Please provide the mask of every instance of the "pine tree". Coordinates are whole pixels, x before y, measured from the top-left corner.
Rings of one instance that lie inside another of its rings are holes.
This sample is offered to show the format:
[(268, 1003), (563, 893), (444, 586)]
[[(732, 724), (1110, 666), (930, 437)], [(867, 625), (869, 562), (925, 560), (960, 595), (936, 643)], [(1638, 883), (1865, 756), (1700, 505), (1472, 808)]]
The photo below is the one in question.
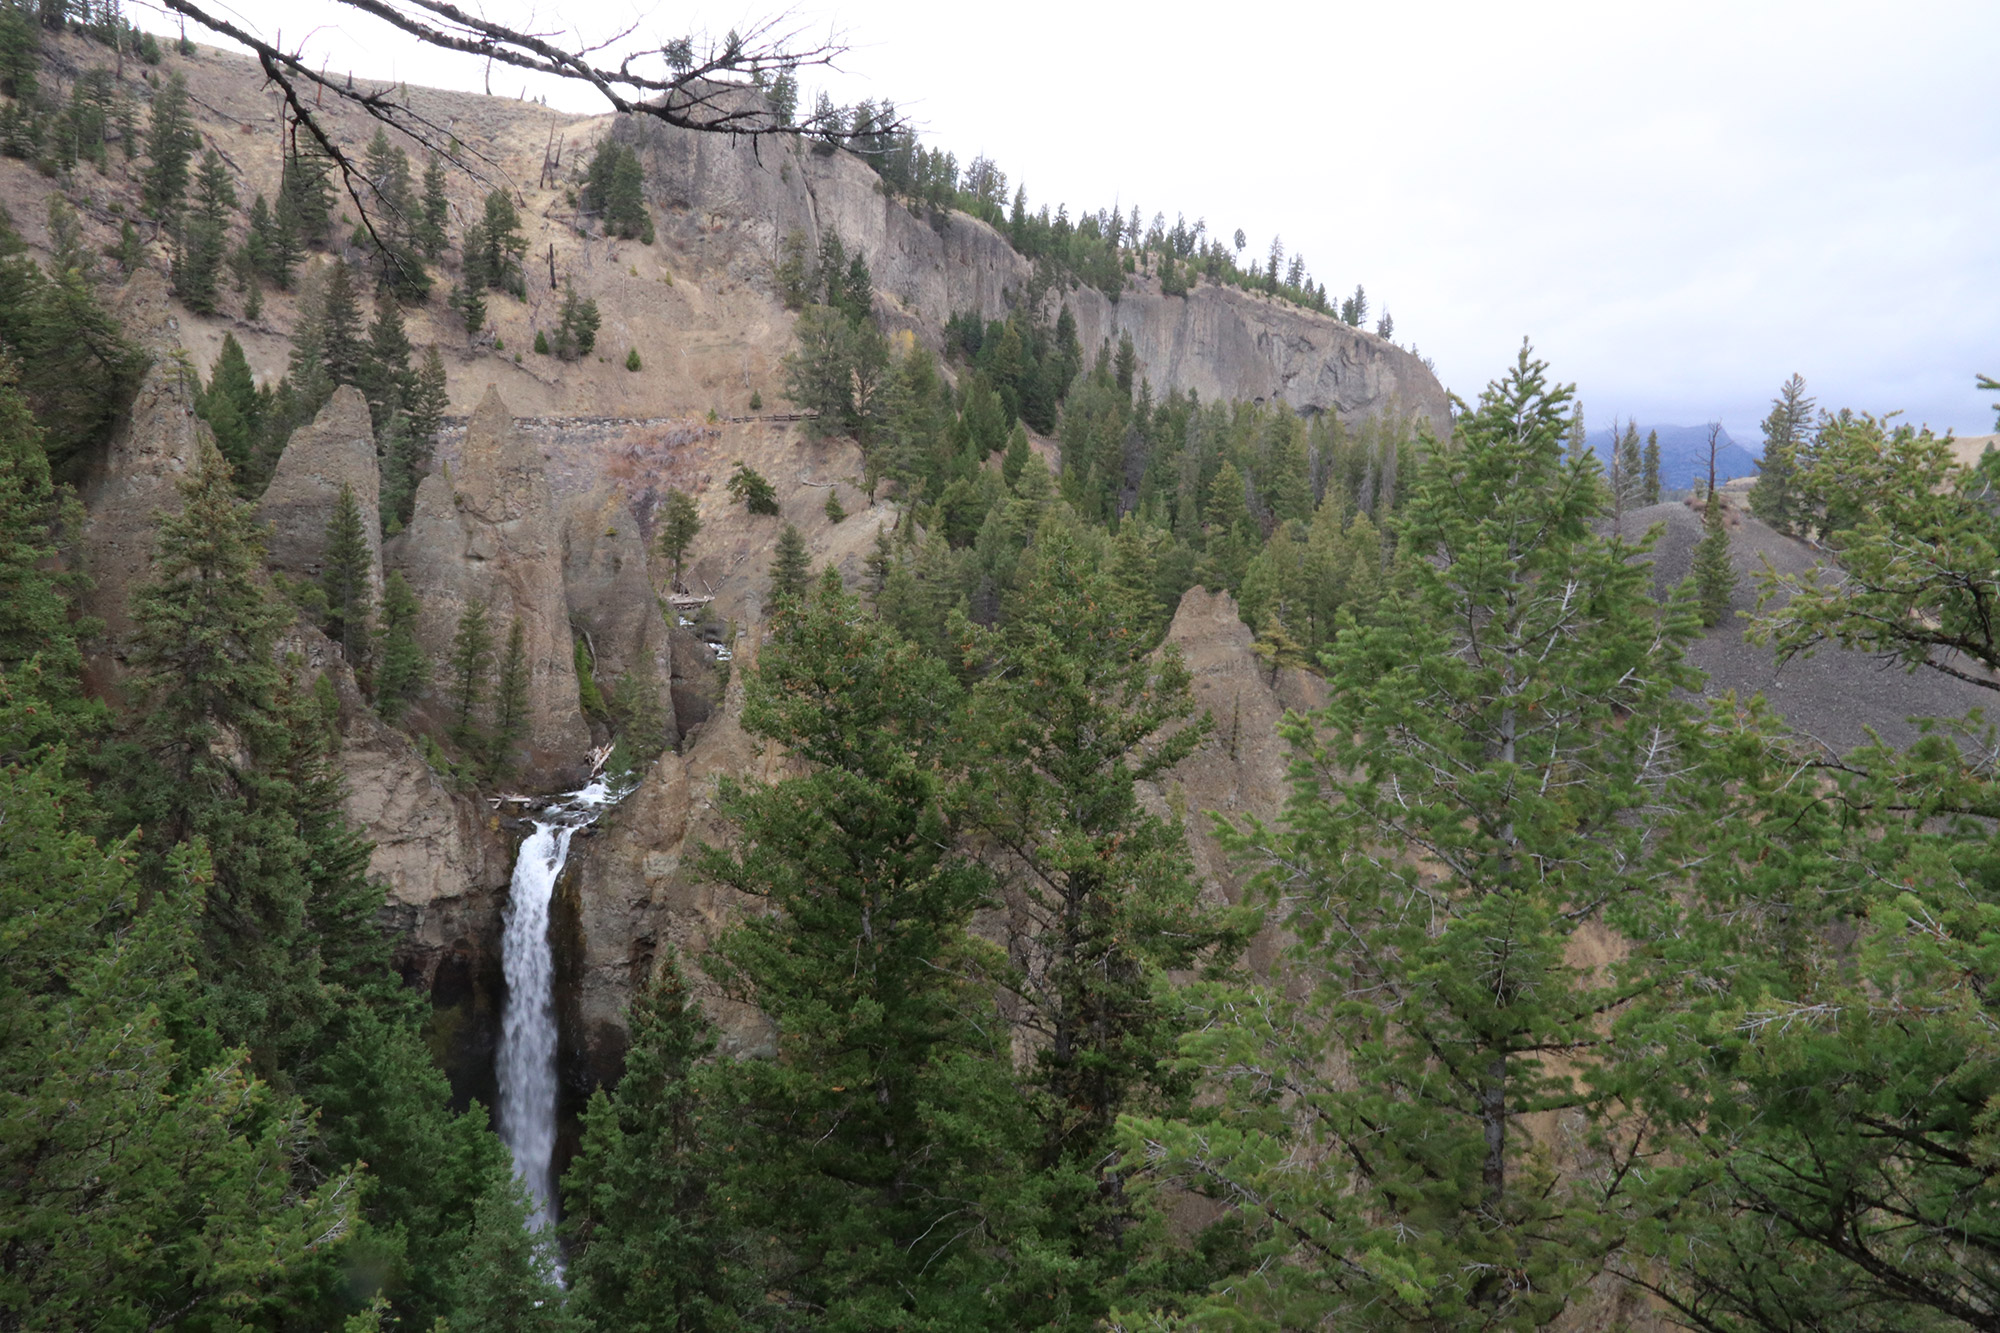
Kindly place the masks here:
[(1616, 465), (1613, 484), (1615, 513), (1622, 519), (1624, 513), (1645, 503), (1645, 469), (1635, 420), (1628, 420), (1625, 428), (1614, 441), (1614, 454)]
[(614, 1092), (597, 1089), (582, 1116), (581, 1147), (564, 1180), (565, 1230), (573, 1245), (572, 1296), (578, 1314), (602, 1327), (648, 1328), (687, 1333), (731, 1327), (733, 1311), (749, 1306), (752, 1272), (721, 1213), (718, 1131), (701, 1077), (716, 1047), (712, 1029), (671, 957), (633, 1005), (624, 1071)]
[(517, 617), (511, 624), (505, 651), (501, 660), (494, 700), (492, 729), (487, 739), (484, 771), (489, 780), (506, 777), (513, 772), (515, 765), (513, 752), (526, 733), (529, 720), (529, 674), (525, 651), (523, 626)]
[(142, 201), (149, 215), (169, 223), (178, 219), (184, 207), (189, 183), (189, 160), (200, 141), (191, 121), (184, 77), (177, 73), (169, 76), (153, 97), (146, 146), (149, 162), (142, 175)]
[(59, 522), (67, 517), (72, 523), (81, 515), (65, 514), (65, 503), (53, 485), (42, 433), (18, 387), (17, 370), (10, 357), (0, 350), (0, 672), (17, 672), (24, 662), (40, 657), (40, 671), (52, 679), (72, 680), (82, 667), (68, 605), (53, 559), (56, 553), (53, 536)]
[(552, 1234), (530, 1228), (530, 1206), (523, 1186), (509, 1174), (495, 1181), (477, 1204), (469, 1240), (459, 1261), (456, 1284), (461, 1298), (447, 1325), (455, 1333), (587, 1333), (588, 1326), (570, 1306), (558, 1274), (559, 1255)]
[(492, 637), (485, 604), (479, 600), (466, 604), (457, 623), (447, 663), (447, 697), (452, 738), (461, 748), (474, 749), (479, 736), (476, 716), (484, 702), (493, 655)]
[(207, 387), (197, 401), (197, 411), (210, 425), (218, 448), (230, 465), (241, 493), (248, 483), (262, 426), (261, 402), (244, 351), (232, 333), (226, 333)]
[(1757, 479), (1752, 486), (1748, 502), (1753, 513), (1781, 532), (1794, 532), (1806, 517), (1799, 495), (1797, 475), (1811, 444), (1811, 422), (1816, 402), (1806, 394), (1804, 378), (1795, 374), (1785, 382), (1762, 426), (1763, 446)]
[(1695, 551), (1692, 570), (1702, 623), (1710, 628), (1718, 625), (1728, 616), (1737, 578), (1730, 556), (1729, 538), (1725, 520), (1726, 503), (1714, 489), (1708, 492), (1703, 515), (1704, 534)]
[(771, 564), (771, 603), (774, 613), (780, 614), (800, 601), (812, 586), (809, 556), (803, 537), (794, 524), (786, 523), (778, 536)]
[(322, 149), (308, 138), (295, 135), (282, 168), (277, 214), (281, 234), (292, 249), (291, 262), (295, 265), (303, 256), (304, 248), (323, 242), (333, 215), (333, 189), (329, 179), (332, 165)]
[(393, 571), (385, 580), (383, 610), (379, 644), (374, 651), (376, 665), (373, 678), (377, 708), (386, 722), (396, 723), (421, 691), (428, 674), (426, 660), (415, 633), (419, 609), (417, 598), (400, 571)]
[(385, 289), (377, 293), (374, 318), (367, 331), (367, 339), (361, 348), (356, 382), (369, 403), (374, 430), (381, 435), (391, 418), (411, 402), (416, 392), (416, 378), (408, 364), (413, 349), (407, 335), (400, 307), (393, 295)]
[(422, 198), (413, 236), (414, 242), (426, 258), (436, 262), (446, 247), (449, 203), (446, 193), (446, 175), (442, 158), (434, 152), (428, 156), (422, 184)]
[(350, 485), (343, 483), (326, 531), (326, 548), (319, 582), (327, 604), (324, 626), (327, 636), (339, 644), (348, 663), (358, 667), (366, 662), (371, 641), (373, 559), (359, 506)]
[(203, 154), (196, 182), (196, 208), (193, 216), (182, 220), (174, 274), (176, 292), (192, 311), (208, 314), (216, 310), (218, 278), (227, 248), (228, 217), (238, 204), (233, 185), (219, 154), (212, 147)]
[(730, 493), (742, 503), (752, 515), (777, 516), (780, 512), (775, 489), (767, 479), (746, 464), (739, 461), (726, 486)]
[(1642, 458), (1642, 503), (1649, 506), (1660, 503), (1662, 493), (1661, 472), (1661, 454), (1658, 438), (1658, 431), (1649, 430)]
[(772, 1238), (751, 1252), (757, 1309), (770, 1299), (814, 1311), (813, 1323), (830, 1328), (998, 1326), (1013, 1315), (993, 1285), (1006, 1277), (993, 1247), (955, 1240), (973, 1210), (1004, 1207), (996, 1187), (1025, 1138), (991, 978), (1003, 960), (966, 928), (992, 889), (988, 871), (959, 849), (963, 800), (952, 750), (962, 694), (944, 665), (888, 632), (830, 583), (822, 583), (799, 609), (788, 632), (765, 647), (746, 684), (745, 729), (783, 744), (796, 773), (771, 783), (724, 782), (719, 804), (742, 832), (729, 847), (703, 851), (700, 869), (718, 882), (768, 902), (770, 911), (744, 915), (723, 937), (708, 968), (736, 993), (755, 996), (778, 1030), (776, 1059), (714, 1065), (713, 1132), (725, 1170), (719, 1214), (749, 1237)]
[(827, 497), (823, 510), (829, 522), (835, 524), (842, 523), (847, 515), (846, 508), (840, 500), (837, 487), (829, 486)]
[(480, 271), (488, 287), (509, 292), (517, 296), (522, 295), (524, 279), (520, 264), (526, 249), (526, 238), (521, 234), (519, 215), (505, 190), (494, 190), (489, 193), (485, 201), (480, 237), (482, 247)]
[[(1287, 1070), (1288, 1096), (1272, 1097), (1262, 1074), (1233, 1079), (1222, 1113), (1131, 1121), (1124, 1135), (1130, 1159), (1254, 1205), (1255, 1247), (1240, 1277), (1216, 1285), (1194, 1321), (1241, 1328), (1536, 1328), (1561, 1315), (1630, 1234), (1624, 1196), (1663, 1147), (1658, 1123), (1635, 1117), (1603, 1136), (1655, 1054), (1643, 1037), (1606, 1043), (1602, 1018), (1659, 975), (1678, 976), (1675, 820), (1705, 785), (1678, 753), (1683, 692), (1695, 681), (1679, 655), (1692, 630), (1683, 607), (1661, 615), (1630, 545), (1592, 534), (1602, 498), (1594, 462), (1565, 456), (1566, 397), (1524, 347), (1515, 368), (1458, 421), (1453, 449), (1426, 458), (1399, 523), (1398, 543), (1416, 555), (1373, 626), (1343, 628), (1328, 655), (1329, 706), (1285, 729), (1301, 752), (1283, 834), (1251, 826), (1232, 845), (1269, 848), (1262, 886), (1294, 941), (1282, 983), (1207, 989), (1185, 1056), (1208, 1069)], [(1577, 1115), (1594, 1170), (1561, 1176), (1522, 1122)], [(1617, 971), (1573, 965), (1573, 937), (1595, 921), (1632, 945)]]
[(1171, 770), (1207, 736), (1208, 724), (1194, 718), (1190, 676), (1176, 651), (1153, 654), (1127, 600), (1091, 562), (1072, 520), (1054, 514), (1035, 533), (993, 647), (1000, 666), (977, 685), (969, 721), (978, 826), (1008, 858), (1019, 992), (1042, 1039), (1031, 1059), (1031, 1105), (1038, 1120), (1038, 1243), (1062, 1255), (1063, 1276), (1050, 1275), (1078, 1328), (1103, 1315), (1135, 1272), (1130, 1251), (1147, 1233), (1145, 1206), (1128, 1194), (1114, 1164), (1113, 1129), (1121, 1113), (1176, 1101), (1189, 1091), (1162, 1059), (1182, 1034), (1180, 1009), (1165, 995), (1164, 976), (1204, 958), (1226, 960), (1242, 942), (1237, 923), (1203, 905), (1180, 829), (1144, 810), (1137, 785)]
[(553, 344), (553, 352), (563, 361), (573, 361), (592, 353), (601, 319), (594, 299), (580, 297), (572, 283), (565, 286), (564, 298), (560, 308), (557, 334)]
[(658, 521), (658, 545), (661, 555), (673, 563), (673, 588), (683, 588), (684, 561), (686, 554), (702, 527), (697, 503), (693, 497), (677, 489), (670, 488), (662, 504)]

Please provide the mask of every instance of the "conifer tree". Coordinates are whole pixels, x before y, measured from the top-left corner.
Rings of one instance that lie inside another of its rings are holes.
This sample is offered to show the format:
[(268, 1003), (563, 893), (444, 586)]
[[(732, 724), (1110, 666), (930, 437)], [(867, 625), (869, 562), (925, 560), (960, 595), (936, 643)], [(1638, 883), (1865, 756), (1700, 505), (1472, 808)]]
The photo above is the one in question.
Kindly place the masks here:
[(350, 485), (343, 483), (327, 526), (320, 581), (327, 608), (324, 626), (327, 636), (339, 644), (348, 663), (358, 668), (366, 662), (371, 641), (373, 560), (359, 505)]
[(1642, 503), (1649, 506), (1660, 503), (1662, 493), (1661, 474), (1661, 456), (1657, 429), (1649, 430), (1642, 458)]
[(996, 1191), (1023, 1139), (1004, 1025), (997, 1025), (991, 976), (1002, 960), (966, 927), (991, 890), (989, 872), (957, 848), (964, 806), (951, 753), (961, 692), (942, 663), (892, 635), (829, 582), (821, 582), (746, 680), (745, 728), (783, 744), (800, 771), (773, 783), (724, 782), (720, 805), (743, 832), (730, 848), (704, 851), (700, 868), (716, 881), (769, 902), (771, 911), (743, 917), (721, 940), (710, 970), (772, 1017), (778, 1034), (776, 1059), (719, 1064), (712, 1123), (726, 1172), (722, 1216), (749, 1236), (775, 1239), (752, 1253), (758, 1297), (810, 1309), (823, 1327), (975, 1327), (1013, 1318), (992, 1285), (1004, 1277), (991, 1246), (964, 1244), (967, 1210), (1003, 1206)]
[(1725, 521), (1726, 502), (1712, 488), (1707, 494), (1703, 517), (1704, 535), (1695, 548), (1692, 570), (1702, 623), (1710, 628), (1718, 625), (1728, 616), (1737, 580), (1736, 572), (1730, 558), (1729, 537)]
[(292, 263), (296, 264), (303, 256), (305, 248), (322, 243), (333, 216), (333, 190), (330, 181), (331, 164), (322, 150), (306, 136), (294, 135), (282, 168), (277, 215), (280, 232), (292, 249)]
[(197, 411), (210, 425), (217, 447), (230, 465), (240, 492), (247, 483), (261, 429), (261, 403), (245, 353), (232, 333), (226, 333), (208, 384), (197, 401)]
[(367, 339), (360, 352), (356, 383), (369, 403), (372, 423), (377, 434), (381, 435), (392, 417), (411, 403), (416, 391), (415, 377), (408, 364), (413, 349), (407, 335), (399, 303), (385, 288), (377, 293), (374, 317), (367, 330)]
[(767, 479), (746, 464), (739, 461), (726, 484), (727, 488), (746, 508), (752, 514), (774, 516), (780, 513), (775, 489)]
[(142, 199), (148, 214), (169, 224), (178, 219), (185, 205), (189, 179), (189, 160), (200, 141), (191, 121), (184, 77), (177, 73), (169, 76), (153, 97), (146, 143), (149, 162), (142, 175)]
[(420, 210), (415, 223), (414, 242), (426, 258), (436, 262), (446, 247), (449, 203), (446, 193), (446, 175), (442, 157), (433, 151), (428, 157), (423, 178)]
[(1203, 905), (1180, 830), (1141, 808), (1136, 784), (1170, 771), (1208, 735), (1208, 722), (1194, 719), (1190, 678), (1176, 651), (1155, 655), (1128, 602), (1091, 562), (1072, 520), (1056, 515), (1044, 520), (1026, 556), (993, 648), (1000, 666), (975, 688), (970, 723), (978, 825), (1004, 858), (1017, 923), (1017, 986), (1040, 1041), (1032, 1060), (1030, 1104), (1037, 1118), (1038, 1242), (1062, 1255), (1063, 1276), (1051, 1277), (1078, 1328), (1104, 1313), (1134, 1270), (1131, 1250), (1148, 1232), (1144, 1207), (1127, 1193), (1113, 1160), (1113, 1126), (1123, 1112), (1176, 1103), (1188, 1090), (1162, 1058), (1181, 1036), (1181, 1015), (1162, 987), (1166, 972), (1230, 956), (1241, 943), (1237, 922)]
[(523, 626), (518, 618), (511, 622), (505, 650), (500, 662), (493, 709), (493, 724), (487, 742), (484, 770), (489, 779), (509, 776), (514, 768), (514, 750), (526, 733), (529, 719), (529, 675), (525, 652)]
[(497, 189), (487, 194), (479, 239), (481, 243), (481, 259), (480, 272), (488, 286), (521, 296), (523, 281), (521, 262), (526, 249), (526, 241), (520, 230), (519, 215), (506, 191)]
[(472, 749), (478, 738), (477, 715), (485, 699), (493, 657), (492, 637), (485, 604), (477, 600), (467, 603), (458, 620), (447, 663), (447, 694), (452, 739), (463, 748)]
[(423, 688), (428, 672), (425, 657), (415, 634), (419, 607), (417, 598), (400, 571), (392, 571), (385, 581), (380, 641), (374, 652), (376, 663), (373, 679), (377, 709), (386, 722), (396, 723)]
[(1797, 475), (1811, 446), (1811, 424), (1816, 402), (1806, 393), (1803, 377), (1794, 374), (1783, 384), (1762, 426), (1763, 446), (1757, 479), (1752, 486), (1748, 502), (1753, 513), (1781, 532), (1794, 532), (1807, 516), (1799, 496)]
[(774, 612), (780, 612), (802, 599), (812, 585), (809, 557), (804, 539), (794, 524), (786, 523), (780, 531), (771, 563), (771, 604)]
[(63, 499), (53, 486), (42, 433), (17, 385), (17, 370), (10, 357), (0, 349), (0, 671), (15, 671), (31, 658), (41, 658), (40, 671), (53, 680), (71, 681), (81, 667), (66, 596), (52, 562), (56, 524), (65, 517)]
[(730, 1327), (735, 1311), (753, 1305), (750, 1258), (722, 1215), (717, 1124), (701, 1076), (717, 1044), (699, 1003), (689, 992), (678, 964), (671, 957), (633, 1005), (624, 1071), (614, 1093), (596, 1089), (582, 1117), (582, 1147), (564, 1178), (565, 1225), (575, 1256), (571, 1271), (576, 1313), (602, 1327), (652, 1328), (684, 1333)]
[(684, 561), (687, 552), (702, 526), (697, 503), (693, 497), (677, 489), (670, 488), (662, 504), (658, 524), (658, 547), (663, 557), (673, 563), (673, 587), (683, 588)]
[(229, 174), (216, 150), (211, 148), (204, 153), (196, 179), (196, 207), (193, 215), (182, 222), (174, 276), (176, 292), (197, 313), (213, 313), (216, 309), (218, 278), (227, 247), (227, 222), (238, 201)]
[[(1543, 1328), (1597, 1278), (1632, 1226), (1624, 1199), (1662, 1146), (1658, 1122), (1620, 1116), (1620, 1102), (1653, 1068), (1646, 1040), (1604, 1041), (1604, 1014), (1646, 989), (1652, 968), (1677, 976), (1676, 820), (1705, 783), (1686, 774), (1680, 694), (1695, 682), (1680, 653), (1692, 630), (1684, 606), (1661, 615), (1630, 545), (1592, 534), (1602, 497), (1594, 459), (1564, 457), (1566, 389), (1551, 388), (1525, 346), (1513, 370), (1459, 420), (1452, 450), (1427, 457), (1399, 522), (1398, 544), (1418, 555), (1373, 626), (1343, 628), (1328, 656), (1331, 703), (1286, 731), (1302, 749), (1283, 833), (1251, 825), (1234, 845), (1270, 848), (1263, 887), (1295, 941), (1282, 984), (1209, 990), (1185, 1058), (1229, 1077), (1228, 1108), (1219, 1116), (1131, 1121), (1127, 1147), (1183, 1183), (1246, 1203), (1256, 1247), (1245, 1270), (1200, 1304), (1193, 1321), (1240, 1328)], [(1595, 1170), (1560, 1176), (1522, 1122), (1576, 1113)], [(1569, 946), (1587, 922), (1603, 922), (1633, 947), (1617, 969), (1576, 966)]]
[(459, 1261), (456, 1284), (461, 1298), (447, 1325), (457, 1333), (587, 1333), (588, 1325), (571, 1309), (558, 1272), (559, 1256), (552, 1233), (531, 1228), (529, 1199), (520, 1183), (509, 1174), (496, 1179), (477, 1203), (469, 1240)]

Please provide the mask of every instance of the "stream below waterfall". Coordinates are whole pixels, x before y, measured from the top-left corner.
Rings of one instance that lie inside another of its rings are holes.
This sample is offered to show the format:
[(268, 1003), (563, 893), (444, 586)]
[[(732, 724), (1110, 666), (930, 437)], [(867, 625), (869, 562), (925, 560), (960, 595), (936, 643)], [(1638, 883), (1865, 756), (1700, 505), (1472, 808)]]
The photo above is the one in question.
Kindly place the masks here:
[(496, 1065), (500, 1135), (512, 1154), (514, 1169), (534, 1201), (533, 1228), (542, 1229), (552, 1221), (556, 1212), (552, 1163), (557, 1130), (558, 1075), (557, 1060), (558, 1034), (554, 995), (555, 965), (549, 934), (551, 900), (576, 832), (596, 819), (626, 792), (598, 779), (580, 790), (557, 797), (529, 816), (534, 828), (519, 848), (503, 918), (502, 958), (506, 993)]

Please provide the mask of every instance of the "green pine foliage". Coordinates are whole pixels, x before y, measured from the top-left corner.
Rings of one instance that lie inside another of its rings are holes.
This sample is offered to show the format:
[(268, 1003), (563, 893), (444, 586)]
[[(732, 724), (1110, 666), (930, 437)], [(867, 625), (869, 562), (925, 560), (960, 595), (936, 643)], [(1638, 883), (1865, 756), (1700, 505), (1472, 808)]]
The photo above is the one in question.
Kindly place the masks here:
[(486, 699), (493, 659), (492, 633), (485, 604), (475, 600), (465, 605), (458, 619), (446, 665), (446, 689), (450, 735), (462, 749), (476, 749), (483, 738), (480, 729), (480, 714)]
[(1805, 380), (1795, 374), (1786, 381), (1762, 425), (1763, 445), (1758, 474), (1749, 495), (1750, 512), (1781, 532), (1798, 531), (1806, 517), (1804, 498), (1798, 494), (1798, 473), (1810, 464), (1814, 441), (1814, 400), (1805, 393)]
[(780, 513), (775, 489), (770, 482), (754, 469), (739, 461), (726, 485), (731, 494), (753, 515), (775, 516)]
[(670, 959), (633, 1005), (624, 1073), (615, 1091), (596, 1090), (583, 1114), (581, 1151), (564, 1177), (565, 1229), (573, 1247), (572, 1298), (578, 1315), (602, 1328), (652, 1328), (687, 1333), (738, 1327), (738, 1311), (753, 1306), (755, 1273), (741, 1228), (727, 1220), (720, 1188), (723, 1164), (709, 1086), (725, 1077), (713, 1062), (716, 1040), (676, 961)]
[(147, 211), (153, 218), (170, 223), (178, 219), (183, 211), (190, 182), (189, 162), (200, 141), (192, 123), (184, 77), (177, 73), (169, 76), (153, 95), (145, 147), (148, 163), (142, 174), (142, 200)]
[(770, 600), (774, 611), (781, 612), (798, 604), (812, 586), (809, 555), (802, 535), (794, 524), (786, 523), (779, 533), (772, 558)]
[(387, 722), (396, 723), (421, 691), (429, 675), (428, 662), (416, 637), (416, 624), (420, 608), (417, 598), (400, 571), (392, 571), (385, 581), (379, 644), (372, 650), (375, 661), (373, 680), (377, 710)]
[(340, 645), (348, 663), (360, 669), (367, 661), (372, 635), (374, 558), (360, 509), (351, 487), (343, 483), (327, 525), (325, 551), (321, 564), (320, 587), (325, 596), (326, 614), (323, 627), (329, 638)]
[[(1600, 1277), (1625, 1238), (1631, 1168), (1662, 1151), (1661, 1128), (1619, 1110), (1654, 1070), (1643, 1028), (1618, 1045), (1603, 1042), (1602, 1017), (1685, 964), (1675, 951), (1678, 904), (1660, 888), (1676, 865), (1676, 818), (1697, 793), (1677, 752), (1686, 727), (1678, 697), (1694, 680), (1679, 655), (1692, 630), (1685, 606), (1655, 607), (1633, 547), (1593, 535), (1602, 495), (1595, 459), (1565, 454), (1567, 390), (1550, 386), (1527, 349), (1459, 423), (1454, 448), (1423, 463), (1397, 537), (1416, 553), (1373, 626), (1340, 634), (1329, 656), (1330, 704), (1285, 728), (1301, 752), (1283, 830), (1244, 827), (1234, 845), (1266, 860), (1265, 893), (1293, 944), (1282, 984), (1212, 987), (1182, 1050), (1191, 1068), (1236, 1071), (1223, 1113), (1132, 1120), (1123, 1133), (1131, 1161), (1218, 1197), (1240, 1200), (1256, 1246), (1256, 1266), (1206, 1299), (1199, 1326), (1543, 1328)], [(1598, 1170), (1561, 1173), (1526, 1124), (1542, 1116), (1574, 1116)], [(1633, 946), (1615, 969), (1579, 967), (1571, 944), (1594, 921)]]
[(506, 647), (500, 658), (492, 711), (492, 725), (485, 739), (485, 758), (481, 774), (488, 782), (510, 776), (516, 767), (516, 750), (527, 731), (529, 700), (528, 696), (529, 678), (522, 623), (517, 619), (511, 622)]
[(1727, 504), (1716, 491), (1710, 490), (1703, 511), (1703, 537), (1695, 548), (1692, 575), (1702, 623), (1710, 628), (1721, 624), (1728, 615), (1738, 580), (1730, 555), (1730, 542), (1726, 522)]
[(661, 505), (657, 522), (657, 544), (661, 555), (673, 564), (673, 587), (684, 588), (684, 560), (702, 526), (697, 502), (691, 495), (670, 487)]
[[(986, 1232), (1006, 1202), (994, 1192), (1018, 1159), (1025, 1136), (1004, 1026), (995, 1023), (994, 981), (1005, 960), (966, 928), (993, 891), (990, 872), (957, 847), (965, 795), (949, 778), (959, 690), (942, 664), (897, 638), (833, 586), (819, 585), (785, 634), (766, 647), (747, 686), (744, 726), (783, 744), (802, 771), (772, 783), (725, 781), (720, 804), (745, 833), (733, 849), (705, 852), (703, 869), (720, 882), (769, 902), (774, 912), (742, 918), (725, 936), (711, 965), (777, 1024), (777, 1058), (718, 1065), (708, 1122), (722, 1167), (717, 1214), (748, 1247), (749, 1314), (772, 1303), (813, 1314), (814, 1327), (1015, 1327), (1002, 1261)], [(703, 1275), (713, 1283), (737, 1280), (734, 1271)]]

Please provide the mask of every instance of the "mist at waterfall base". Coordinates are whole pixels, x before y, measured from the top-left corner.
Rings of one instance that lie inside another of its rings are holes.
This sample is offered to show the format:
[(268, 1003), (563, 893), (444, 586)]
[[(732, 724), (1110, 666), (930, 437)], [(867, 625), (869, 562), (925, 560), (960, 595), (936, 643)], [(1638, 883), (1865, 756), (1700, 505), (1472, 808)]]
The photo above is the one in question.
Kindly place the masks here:
[(506, 995), (496, 1067), (500, 1134), (512, 1154), (515, 1172), (530, 1194), (534, 1208), (531, 1224), (537, 1231), (551, 1224), (555, 1211), (552, 1161), (557, 1129), (557, 1027), (554, 1000), (554, 956), (549, 937), (550, 903), (576, 831), (589, 824), (626, 793), (601, 779), (558, 798), (533, 816), (533, 829), (518, 852), (503, 920), (502, 956)]

